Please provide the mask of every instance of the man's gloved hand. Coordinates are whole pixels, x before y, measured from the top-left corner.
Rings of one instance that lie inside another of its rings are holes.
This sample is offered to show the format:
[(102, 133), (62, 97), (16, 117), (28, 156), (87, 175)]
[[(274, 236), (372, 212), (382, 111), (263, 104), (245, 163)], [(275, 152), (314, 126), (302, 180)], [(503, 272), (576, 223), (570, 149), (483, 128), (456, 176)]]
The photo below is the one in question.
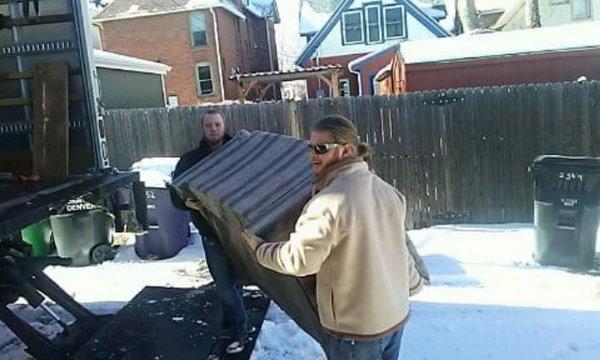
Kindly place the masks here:
[(252, 234), (246, 230), (242, 231), (242, 236), (249, 247), (253, 253), (256, 253), (256, 249), (261, 245), (265, 243), (265, 241), (259, 237), (255, 235)]
[(192, 209), (200, 211), (203, 207), (202, 203), (197, 200), (193, 199), (186, 199), (185, 204), (189, 209)]

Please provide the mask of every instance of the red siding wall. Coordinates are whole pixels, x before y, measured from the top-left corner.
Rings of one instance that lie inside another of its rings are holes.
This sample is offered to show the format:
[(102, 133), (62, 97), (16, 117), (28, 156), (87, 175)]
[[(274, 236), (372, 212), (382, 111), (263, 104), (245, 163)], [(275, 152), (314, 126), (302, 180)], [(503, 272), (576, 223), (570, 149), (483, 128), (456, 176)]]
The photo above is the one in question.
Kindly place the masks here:
[(406, 65), (407, 91), (433, 90), (462, 87), (490, 86), (516, 84), (574, 81), (580, 76), (584, 76), (591, 80), (600, 80), (600, 50), (579, 51), (563, 52), (550, 54), (514, 56), (496, 59), (473, 60), (447, 64), (432, 64)]
[(374, 90), (372, 84), (372, 79), (380, 70), (388, 65), (392, 60), (395, 52), (389, 52), (378, 57), (364, 64), (360, 70), (361, 75), (362, 91), (362, 95), (374, 95)]
[[(358, 86), (358, 78), (356, 74), (350, 72), (347, 65), (352, 61), (364, 55), (364, 54), (359, 54), (335, 57), (319, 58), (318, 63), (314, 58), (311, 62), (309, 66), (326, 65), (342, 65), (345, 71), (340, 75), (340, 79), (350, 79), (350, 88), (352, 96), (357, 96), (359, 91)], [(309, 78), (307, 82), (308, 98), (316, 98), (318, 89), (323, 89), (327, 98), (329, 95), (329, 87), (322, 81), (316, 78)]]

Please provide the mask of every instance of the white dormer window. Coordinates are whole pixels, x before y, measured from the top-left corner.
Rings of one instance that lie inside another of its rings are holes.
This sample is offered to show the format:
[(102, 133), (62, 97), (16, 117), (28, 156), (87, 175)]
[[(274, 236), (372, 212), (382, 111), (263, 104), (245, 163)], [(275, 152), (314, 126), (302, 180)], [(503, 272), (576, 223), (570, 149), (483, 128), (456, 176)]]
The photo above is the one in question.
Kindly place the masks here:
[(377, 43), (381, 42), (382, 38), (381, 17), (381, 9), (379, 5), (370, 5), (365, 7), (365, 12), (367, 27), (367, 43)]
[(404, 38), (407, 36), (406, 32), (405, 13), (405, 9), (403, 5), (397, 5), (395, 6), (386, 6), (383, 11), (384, 13), (384, 33), (385, 39), (393, 39)]
[(363, 14), (361, 10), (354, 10), (343, 13), (342, 20), (342, 26), (343, 44), (356, 44), (364, 42), (363, 33)]

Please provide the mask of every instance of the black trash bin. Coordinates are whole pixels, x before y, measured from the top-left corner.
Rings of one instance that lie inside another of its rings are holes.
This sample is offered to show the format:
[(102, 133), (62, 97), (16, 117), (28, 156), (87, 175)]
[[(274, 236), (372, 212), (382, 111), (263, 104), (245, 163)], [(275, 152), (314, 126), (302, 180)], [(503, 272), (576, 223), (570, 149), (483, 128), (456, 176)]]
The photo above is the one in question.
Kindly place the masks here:
[(593, 268), (597, 234), (600, 221), (600, 158), (555, 156), (545, 155), (535, 159), (533, 168), (534, 176), (534, 216), (536, 243), (533, 257), (541, 264), (546, 265), (554, 265), (578, 269), (588, 269)]

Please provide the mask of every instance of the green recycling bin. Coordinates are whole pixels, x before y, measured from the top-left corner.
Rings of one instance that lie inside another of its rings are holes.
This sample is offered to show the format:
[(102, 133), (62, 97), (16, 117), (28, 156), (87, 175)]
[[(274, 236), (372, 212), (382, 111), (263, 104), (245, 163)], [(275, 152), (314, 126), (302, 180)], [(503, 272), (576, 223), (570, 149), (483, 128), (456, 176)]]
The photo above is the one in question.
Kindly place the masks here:
[(32, 246), (33, 254), (34, 257), (39, 257), (49, 255), (52, 242), (52, 231), (51, 224), (49, 219), (46, 219), (31, 225), (25, 228), (21, 231), (22, 240)]

